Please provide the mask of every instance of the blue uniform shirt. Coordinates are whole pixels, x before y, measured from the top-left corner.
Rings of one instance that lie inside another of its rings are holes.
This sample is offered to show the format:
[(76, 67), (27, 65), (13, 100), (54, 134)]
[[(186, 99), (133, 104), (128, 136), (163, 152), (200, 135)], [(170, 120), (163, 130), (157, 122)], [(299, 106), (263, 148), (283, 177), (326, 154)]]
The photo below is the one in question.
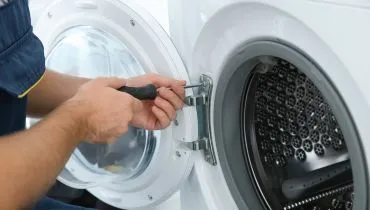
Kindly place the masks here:
[[(27, 94), (43, 77), (45, 70), (44, 48), (40, 40), (34, 35), (31, 24), (30, 12), (28, 6), (28, 0), (1, 0), (0, 9), (0, 136), (10, 134), (25, 129)], [(86, 208), (69, 205), (46, 198), (44, 198), (34, 206), (35, 210), (52, 210), (60, 209), (58, 210), (68, 209), (72, 210), (77, 209), (81, 210)]]
[(0, 135), (9, 134), (24, 129), (25, 125), (27, 95), (28, 91), (39, 82), (45, 72), (45, 63), (43, 46), (39, 39), (33, 34), (27, 0), (14, 0), (5, 5), (0, 7)]

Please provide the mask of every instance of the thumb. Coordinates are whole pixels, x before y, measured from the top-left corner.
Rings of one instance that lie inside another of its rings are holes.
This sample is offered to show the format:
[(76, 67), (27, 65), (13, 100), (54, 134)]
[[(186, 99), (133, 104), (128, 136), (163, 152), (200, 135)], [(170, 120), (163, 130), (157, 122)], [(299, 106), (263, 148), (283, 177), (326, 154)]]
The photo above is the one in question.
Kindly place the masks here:
[(103, 78), (99, 78), (97, 79), (97, 83), (98, 83), (104, 86), (109, 87), (116, 89), (117, 89), (125, 85), (126, 81), (124, 79), (116, 77), (105, 77)]

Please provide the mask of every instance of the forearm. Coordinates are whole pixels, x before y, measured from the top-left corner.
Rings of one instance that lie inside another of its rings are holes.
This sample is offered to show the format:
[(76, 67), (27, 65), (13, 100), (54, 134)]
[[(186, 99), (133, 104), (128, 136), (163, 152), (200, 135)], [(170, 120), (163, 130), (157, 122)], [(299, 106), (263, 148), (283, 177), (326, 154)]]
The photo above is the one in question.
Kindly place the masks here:
[(81, 85), (90, 80), (86, 78), (76, 77), (64, 74), (49, 70), (46, 70), (44, 77), (40, 82), (35, 88), (31, 90), (28, 96), (28, 108), (27, 112), (29, 116), (34, 117), (41, 117), (45, 115), (73, 96)]
[(0, 161), (3, 169), (0, 174), (1, 191), (0, 192), (0, 209), (18, 209), (25, 208), (46, 193), (49, 188), (54, 183), (57, 176), (61, 171), (73, 150), (78, 144), (80, 139), (83, 134), (78, 122), (76, 113), (77, 105), (63, 105), (37, 124), (28, 130), (14, 134), (10, 136), (0, 137)]

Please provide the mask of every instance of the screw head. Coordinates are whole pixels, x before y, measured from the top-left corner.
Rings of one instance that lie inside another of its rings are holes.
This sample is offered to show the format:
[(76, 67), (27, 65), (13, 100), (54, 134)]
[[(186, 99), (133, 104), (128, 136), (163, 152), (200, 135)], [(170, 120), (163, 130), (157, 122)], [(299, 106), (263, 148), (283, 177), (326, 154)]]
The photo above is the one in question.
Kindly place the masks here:
[(154, 198), (150, 195), (148, 195), (148, 199), (151, 200)]
[(181, 157), (181, 153), (178, 151), (176, 151), (176, 155), (177, 157)]
[(177, 119), (174, 120), (174, 125), (177, 126), (179, 125), (179, 123)]
[(136, 25), (136, 22), (132, 19), (131, 18), (130, 23), (133, 27), (134, 26)]

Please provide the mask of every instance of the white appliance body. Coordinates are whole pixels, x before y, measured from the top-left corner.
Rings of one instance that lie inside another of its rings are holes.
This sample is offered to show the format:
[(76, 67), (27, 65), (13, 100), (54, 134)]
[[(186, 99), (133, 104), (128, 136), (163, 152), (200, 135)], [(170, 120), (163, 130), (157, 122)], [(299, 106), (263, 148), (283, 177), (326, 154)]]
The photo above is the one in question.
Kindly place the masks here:
[[(321, 67), (340, 93), (354, 120), (362, 140), (361, 146), (364, 153), (369, 154), (370, 144), (365, 140), (369, 138), (368, 122), (370, 95), (369, 89), (370, 85), (368, 81), (370, 65), (368, 61), (370, 43), (369, 39), (370, 31), (366, 26), (370, 19), (370, 2), (361, 0), (355, 1), (308, 0), (300, 1), (278, 0), (271, 1), (267, 0), (189, 0), (185, 1), (173, 0), (169, 2), (170, 25), (171, 37), (180, 52), (187, 66), (191, 80), (195, 81), (203, 72), (212, 75), (215, 86), (225, 79), (222, 75), (226, 71), (229, 60), (243, 59), (243, 52), (247, 44), (256, 40), (275, 40), (279, 42), (286, 43), (309, 57)], [(215, 167), (208, 164), (200, 159), (195, 164), (193, 171), (181, 192), (183, 209), (208, 209), (212, 210), (235, 209), (256, 209), (255, 200), (243, 201), (238, 193), (234, 193), (237, 183), (233, 182), (229, 174), (225, 174), (230, 168), (219, 164)], [(355, 182), (355, 189), (364, 186), (368, 189), (368, 181)], [(369, 166), (366, 160), (360, 164), (364, 164), (364, 173), (369, 173)], [(358, 199), (360, 203), (369, 198), (365, 196)], [(366, 209), (359, 204), (353, 209)]]
[[(370, 85), (368, 81), (370, 64), (367, 60), (367, 52), (370, 47), (370, 30), (366, 26), (370, 19), (370, 1), (353, 1), (309, 0), (299, 1), (277, 0), (201, 0), (170, 0), (168, 7), (170, 16), (169, 27), (174, 47), (163, 32), (136, 7), (129, 9), (132, 1), (126, 1), (121, 5), (119, 1), (109, 0), (99, 1), (65, 0), (66, 4), (60, 1), (45, 9), (38, 17), (35, 30), (46, 47), (46, 55), (52, 51), (55, 44), (56, 37), (68, 28), (80, 25), (92, 26), (109, 32), (124, 42), (128, 41), (129, 48), (147, 72), (154, 71), (178, 78), (185, 77), (192, 83), (197, 83), (202, 73), (210, 76), (213, 81), (213, 91), (210, 98), (210, 119), (211, 139), (216, 159), (215, 166), (206, 161), (203, 153), (189, 150), (177, 142), (181, 140), (187, 142), (197, 139), (198, 123), (195, 108), (185, 111), (180, 116), (180, 129), (173, 125), (163, 133), (167, 141), (162, 144), (156, 155), (162, 152), (166, 154), (155, 158), (141, 175), (129, 181), (120, 182), (112, 181), (109, 176), (104, 176), (106, 182), (94, 182), (101, 176), (88, 172), (76, 158), (71, 160), (59, 178), (69, 186), (88, 189), (100, 199), (119, 208), (136, 209), (165, 209), (159, 206), (180, 189), (181, 209), (188, 210), (263, 209), (261, 201), (248, 176), (248, 171), (244, 165), (240, 171), (234, 169), (245, 162), (241, 152), (231, 156), (228, 141), (233, 130), (237, 138), (241, 136), (240, 131), (227, 127), (226, 132), (223, 122), (230, 122), (231, 126), (238, 127), (240, 122), (233, 118), (237, 115), (240, 104), (233, 103), (229, 100), (234, 111), (229, 117), (222, 115), (226, 109), (224, 105), (229, 90), (236, 87), (229, 84), (234, 74), (244, 74), (236, 70), (249, 57), (266, 53), (283, 58), (301, 67), (305, 61), (298, 61), (302, 55), (321, 69), (320, 74), (309, 68), (304, 72), (318, 79), (315, 83), (323, 83), (322, 89), (328, 96), (332, 92), (324, 85), (328, 84), (339, 93), (333, 97), (338, 104), (334, 112), (344, 119), (352, 119), (347, 122), (339, 122), (341, 126), (349, 123), (355, 127), (345, 135), (346, 139), (356, 132), (356, 140), (348, 144), (348, 148), (352, 166), (356, 173), (354, 177), (354, 187), (356, 196), (355, 209), (367, 209), (369, 164), (365, 157), (370, 153), (370, 144), (364, 140), (370, 138), (370, 132), (368, 128), (370, 93)], [(177, 202), (169, 205), (168, 210), (180, 207)], [(136, 24), (140, 26), (138, 31), (129, 29)], [(237, 96), (241, 90), (234, 89)], [(166, 176), (169, 180), (157, 178)], [(114, 4), (121, 9), (113, 9)], [(243, 82), (236, 79), (238, 85)], [(129, 19), (134, 16), (134, 23)], [(285, 52), (280, 54), (280, 49)]]

